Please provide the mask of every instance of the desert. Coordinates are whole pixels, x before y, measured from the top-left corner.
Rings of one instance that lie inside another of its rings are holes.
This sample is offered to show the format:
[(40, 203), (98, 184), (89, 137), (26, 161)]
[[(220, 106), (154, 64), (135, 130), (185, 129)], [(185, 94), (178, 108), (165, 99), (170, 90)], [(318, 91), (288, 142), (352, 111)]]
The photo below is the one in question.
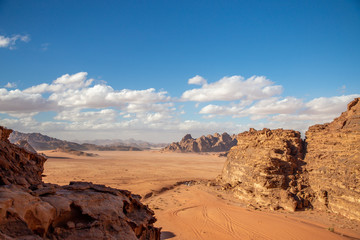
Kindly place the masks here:
[[(237, 135), (236, 145), (232, 146), (228, 152), (204, 151), (233, 140), (226, 134), (203, 137), (198, 141), (188, 134), (178, 143), (173, 143), (169, 146), (185, 146), (181, 152), (177, 147), (166, 147), (160, 150), (129, 151), (128, 147), (120, 151), (107, 151), (101, 150), (85, 152), (60, 148), (36, 152), (24, 138), (14, 144), (8, 140), (12, 130), (0, 126), (1, 143), (0, 167), (0, 236), (5, 239), (132, 239), (323, 239), (360, 239), (358, 192), (360, 113), (360, 98), (355, 98), (341, 115), (329, 123), (311, 126), (302, 140), (298, 131), (279, 129), (248, 130)], [(61, 140), (54, 139), (59, 144), (63, 144)], [(204, 141), (204, 139), (217, 139), (214, 141)]]
[(0, 240), (233, 240), (252, 239), (285, 240), (360, 239), (360, 0), (316, 0), (294, 1), (281, 0), (223, 1), (130, 1), (68, 0), (56, 1), (0, 0)]
[(226, 159), (215, 154), (177, 153), (163, 153), (156, 151), (128, 152), (91, 152), (98, 154), (97, 158), (75, 156), (68, 154), (43, 151), (49, 157), (45, 164), (44, 181), (61, 184), (67, 184), (71, 181), (90, 181), (116, 188), (129, 190), (142, 196), (142, 202), (154, 210), (157, 221), (154, 225), (162, 228), (161, 239), (283, 239), (360, 239), (360, 226), (358, 221), (350, 220), (335, 214), (311, 210), (292, 213), (284, 212), (274, 212), (264, 209), (255, 209), (239, 202), (230, 194), (210, 184), (221, 172)]

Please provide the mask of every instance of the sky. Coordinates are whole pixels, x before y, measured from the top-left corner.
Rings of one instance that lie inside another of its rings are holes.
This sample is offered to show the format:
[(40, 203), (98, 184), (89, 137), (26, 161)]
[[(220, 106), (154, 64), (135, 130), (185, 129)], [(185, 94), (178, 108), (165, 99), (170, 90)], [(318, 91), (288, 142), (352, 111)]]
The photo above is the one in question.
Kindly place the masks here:
[(347, 104), (360, 94), (360, 0), (308, 0), (200, 1), (137, 1), (105, 1), (39, 0), (35, 1), (17, 0), (0, 0), (0, 125), (22, 132), (38, 132), (65, 140), (122, 139), (132, 138), (156, 143), (178, 141), (188, 132), (194, 137), (225, 132), (236, 134), (250, 129), (279, 128), (299, 130), (303, 135), (310, 125), (329, 122), (346, 110)]

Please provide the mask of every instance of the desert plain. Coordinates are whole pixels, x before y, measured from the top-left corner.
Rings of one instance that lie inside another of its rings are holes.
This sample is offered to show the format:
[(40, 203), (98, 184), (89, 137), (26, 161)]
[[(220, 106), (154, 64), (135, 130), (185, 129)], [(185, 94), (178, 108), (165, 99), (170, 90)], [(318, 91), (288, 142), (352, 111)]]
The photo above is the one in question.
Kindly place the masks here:
[(312, 210), (300, 211), (292, 213), (279, 210), (275, 212), (269, 210), (252, 207), (250, 203), (241, 202), (219, 186), (214, 185), (214, 180), (221, 172), (226, 158), (216, 154), (179, 153), (150, 151), (94, 151), (95, 157), (77, 156), (62, 152), (52, 151), (42, 151), (48, 158), (45, 165), (43, 181), (64, 185), (72, 181), (86, 181), (121, 189), (126, 189), (142, 197), (142, 202), (154, 210), (157, 221), (154, 226), (162, 228), (161, 239), (183, 240), (202, 239), (210, 240), (227, 239), (346, 239), (360, 239), (360, 227), (359, 222), (347, 219), (335, 214)]

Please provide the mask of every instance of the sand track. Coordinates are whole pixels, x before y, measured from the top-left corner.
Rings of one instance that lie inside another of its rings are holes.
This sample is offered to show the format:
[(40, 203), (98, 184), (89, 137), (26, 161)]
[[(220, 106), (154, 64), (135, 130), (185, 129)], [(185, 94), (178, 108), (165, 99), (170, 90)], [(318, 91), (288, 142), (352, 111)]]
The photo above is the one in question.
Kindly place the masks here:
[[(74, 156), (63, 153), (44, 152), (50, 156), (45, 164), (44, 181), (61, 184), (67, 184), (71, 181), (89, 181), (131, 191), (144, 197), (142, 201), (153, 209), (158, 220), (155, 225), (162, 228), (162, 239), (181, 240), (202, 239), (206, 240), (271, 239), (294, 239), (298, 240), (321, 239), (360, 239), (360, 232), (358, 223), (341, 219), (335, 216), (312, 211), (295, 213), (270, 212), (244, 208), (233, 199), (204, 183), (206, 179), (213, 179), (221, 172), (225, 158), (220, 158), (214, 155), (185, 154), (150, 152), (96, 152), (99, 157), (90, 157)], [(329, 231), (330, 227), (334, 228), (334, 232)]]

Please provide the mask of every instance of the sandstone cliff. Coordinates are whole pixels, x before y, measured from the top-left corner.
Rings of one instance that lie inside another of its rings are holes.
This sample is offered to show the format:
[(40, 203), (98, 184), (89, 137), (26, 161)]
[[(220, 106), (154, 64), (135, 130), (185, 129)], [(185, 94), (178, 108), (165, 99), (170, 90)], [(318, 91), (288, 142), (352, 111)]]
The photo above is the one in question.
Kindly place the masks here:
[(199, 138), (195, 139), (189, 134), (185, 135), (180, 142), (175, 142), (164, 148), (163, 151), (187, 152), (220, 152), (229, 151), (231, 147), (236, 145), (237, 141), (235, 136), (231, 136), (226, 133), (221, 134), (215, 133), (214, 135), (202, 136)]
[(235, 195), (241, 199), (274, 209), (283, 208), (291, 211), (305, 207), (312, 207), (338, 213), (352, 219), (360, 220), (360, 97), (348, 104), (347, 111), (330, 123), (312, 126), (307, 130), (305, 142), (301, 140), (299, 132), (279, 129), (275, 130), (266, 129), (259, 131), (253, 129), (238, 135), (238, 144), (230, 150), (222, 172), (218, 179), (226, 189), (233, 191)]
[(317, 125), (310, 127), (306, 134), (307, 151), (305, 159), (307, 163), (306, 169), (309, 173), (309, 183), (314, 192), (316, 197), (313, 204), (317, 207), (329, 210), (347, 216), (347, 217), (360, 220), (360, 97), (348, 104), (347, 111), (343, 113), (331, 123), (321, 125)]
[(304, 199), (305, 193), (301, 191), (304, 181), (301, 175), (301, 166), (305, 163), (302, 161), (304, 152), (303, 145), (299, 132), (292, 130), (281, 130), (283, 129), (272, 130), (266, 129), (259, 131), (250, 128), (250, 131), (242, 133), (238, 135), (238, 144), (230, 150), (227, 160), (225, 163), (221, 177), (223, 182), (228, 184), (228, 187), (233, 189), (235, 195), (241, 199), (251, 202), (256, 202), (274, 209), (282, 208), (293, 211), (297, 208), (301, 208), (308, 205), (308, 201)]
[(140, 197), (124, 190), (120, 190), (85, 182), (73, 182), (66, 186), (60, 186), (53, 184), (45, 184), (41, 180), (45, 158), (10, 143), (7, 139), (11, 131), (0, 126), (0, 239), (111, 239), (160, 239), (160, 229), (153, 227), (153, 223), (156, 221), (153, 211), (139, 201)]

